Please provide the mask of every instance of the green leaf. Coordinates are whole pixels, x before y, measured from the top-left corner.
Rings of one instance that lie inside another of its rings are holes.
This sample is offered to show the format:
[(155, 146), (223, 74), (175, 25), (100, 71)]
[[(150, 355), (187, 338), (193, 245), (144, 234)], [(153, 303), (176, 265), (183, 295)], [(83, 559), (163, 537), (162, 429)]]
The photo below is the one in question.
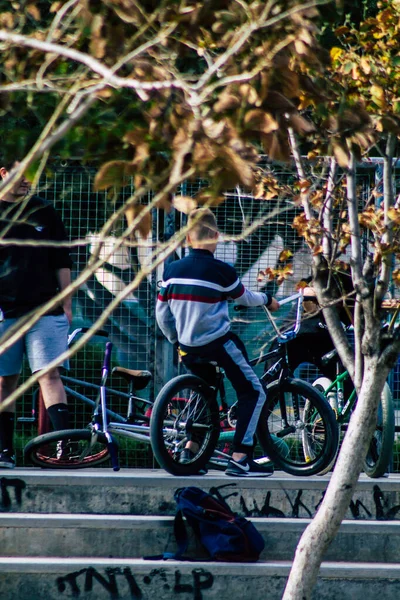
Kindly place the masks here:
[(345, 63), (343, 67), (343, 72), (344, 74), (348, 74), (352, 71), (354, 66), (355, 66), (355, 63), (350, 61), (350, 62)]

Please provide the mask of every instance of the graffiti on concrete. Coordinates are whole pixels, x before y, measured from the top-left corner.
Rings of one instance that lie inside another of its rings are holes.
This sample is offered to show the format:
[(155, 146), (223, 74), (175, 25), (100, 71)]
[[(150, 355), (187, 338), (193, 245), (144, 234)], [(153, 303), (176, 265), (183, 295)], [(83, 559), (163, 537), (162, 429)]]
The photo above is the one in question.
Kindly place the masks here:
[(98, 588), (103, 588), (109, 595), (110, 600), (128, 599), (133, 600), (141, 600), (148, 595), (142, 591), (150, 587), (154, 587), (154, 594), (160, 597), (161, 591), (170, 591), (172, 595), (185, 594), (195, 600), (203, 600), (203, 590), (213, 588), (214, 578), (211, 572), (201, 568), (192, 569), (190, 574), (183, 574), (178, 570), (169, 573), (163, 568), (151, 570), (147, 575), (135, 577), (129, 567), (104, 568), (104, 575), (93, 567), (88, 567), (57, 578), (56, 583), (59, 594), (66, 592), (74, 598), (84, 598), (87, 593), (94, 591)]
[(7, 478), (3, 477), (0, 478), (1, 498), (1, 510), (3, 511), (8, 509), (12, 507), (13, 502), (9, 492), (10, 488), (14, 490), (14, 494), (15, 500), (18, 505), (22, 505), (22, 490), (24, 490), (26, 486), (25, 482), (23, 480), (15, 478)]
[[(258, 502), (254, 499), (249, 500), (249, 494), (246, 495), (246, 499), (237, 491), (233, 491), (237, 484), (231, 483), (215, 487), (210, 488), (210, 493), (229, 503), (229, 498), (239, 497), (240, 512), (246, 517), (295, 518), (312, 518), (316, 513), (324, 498), (325, 491), (322, 491), (319, 499), (314, 506), (308, 504), (302, 499), (304, 490), (294, 490), (295, 496), (293, 500), (286, 490), (276, 491), (267, 491), (262, 503)], [(400, 517), (400, 504), (390, 506), (390, 497), (384, 494), (378, 485), (374, 485), (372, 492), (371, 502), (371, 506), (367, 507), (366, 504), (367, 495), (364, 491), (363, 497), (363, 501), (355, 496), (350, 502), (349, 509), (353, 519), (362, 519), (393, 520)], [(282, 505), (282, 492), (290, 505), (290, 511), (285, 512), (271, 504), (271, 499), (274, 498), (274, 502), (278, 505)], [(372, 505), (376, 509), (372, 513)]]
[(396, 505), (391, 507), (388, 506), (388, 502), (383, 493), (380, 489), (378, 485), (374, 485), (373, 492), (374, 501), (376, 509), (376, 519), (381, 520), (393, 520), (400, 511), (400, 505)]

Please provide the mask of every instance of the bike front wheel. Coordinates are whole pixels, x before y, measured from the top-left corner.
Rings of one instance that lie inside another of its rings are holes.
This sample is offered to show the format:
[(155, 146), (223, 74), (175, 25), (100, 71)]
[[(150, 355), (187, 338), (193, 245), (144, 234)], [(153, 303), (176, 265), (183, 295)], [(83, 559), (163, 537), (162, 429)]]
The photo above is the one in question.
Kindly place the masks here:
[(339, 434), (334, 411), (320, 393), (308, 383), (297, 379), (288, 379), (282, 382), (275, 381), (266, 386), (267, 398), (259, 420), (257, 434), (264, 451), (278, 467), (290, 474), (300, 476), (308, 476), (317, 474), (329, 464), (335, 456), (339, 442)]
[[(150, 436), (152, 448), (156, 459), (160, 466), (173, 475), (188, 475), (195, 474), (205, 467), (211, 456), (218, 441), (220, 425), (218, 405), (214, 396), (215, 392), (199, 377), (192, 375), (183, 375), (175, 378), (163, 387), (156, 399), (153, 406), (150, 422)], [(192, 442), (192, 454), (183, 461), (182, 453), (188, 442)]]
[(110, 457), (106, 436), (102, 432), (93, 433), (88, 429), (82, 429), (78, 430), (69, 430), (55, 431), (38, 436), (30, 441), (24, 448), (25, 459), (43, 468), (56, 469), (77, 469), (96, 466), (107, 461)]
[(381, 477), (387, 472), (393, 449), (395, 434), (395, 424), (393, 399), (389, 385), (385, 383), (378, 408), (377, 423), (364, 463), (364, 472), (371, 478), (376, 478)]

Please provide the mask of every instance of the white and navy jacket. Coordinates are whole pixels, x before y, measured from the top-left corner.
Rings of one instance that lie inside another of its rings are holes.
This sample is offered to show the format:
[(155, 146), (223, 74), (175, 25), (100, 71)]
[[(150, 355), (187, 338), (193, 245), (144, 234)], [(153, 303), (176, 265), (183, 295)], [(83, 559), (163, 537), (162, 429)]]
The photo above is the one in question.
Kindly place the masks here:
[(253, 292), (246, 289), (239, 279), (234, 268), (225, 262), (216, 259), (209, 250), (191, 249), (187, 257), (169, 264), (165, 269), (156, 307), (156, 319), (161, 330), (171, 343), (179, 342), (181, 349), (189, 352), (208, 345), (226, 336), (231, 328), (228, 309), (228, 299), (232, 299), (238, 304), (246, 306), (259, 306), (265, 304), (270, 305), (271, 296), (260, 292)]

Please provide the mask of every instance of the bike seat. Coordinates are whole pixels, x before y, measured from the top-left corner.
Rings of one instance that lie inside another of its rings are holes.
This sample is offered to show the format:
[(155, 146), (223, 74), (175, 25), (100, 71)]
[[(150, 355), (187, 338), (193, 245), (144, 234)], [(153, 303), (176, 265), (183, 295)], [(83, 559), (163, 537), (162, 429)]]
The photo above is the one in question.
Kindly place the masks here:
[(135, 389), (140, 390), (145, 388), (148, 384), (152, 378), (152, 374), (148, 371), (144, 370), (134, 370), (121, 367), (117, 366), (112, 369), (112, 373), (118, 374), (128, 382), (133, 382)]
[(334, 349), (324, 355), (321, 359), (321, 363), (324, 367), (325, 366), (338, 355), (336, 354), (338, 354), (336, 349)]

